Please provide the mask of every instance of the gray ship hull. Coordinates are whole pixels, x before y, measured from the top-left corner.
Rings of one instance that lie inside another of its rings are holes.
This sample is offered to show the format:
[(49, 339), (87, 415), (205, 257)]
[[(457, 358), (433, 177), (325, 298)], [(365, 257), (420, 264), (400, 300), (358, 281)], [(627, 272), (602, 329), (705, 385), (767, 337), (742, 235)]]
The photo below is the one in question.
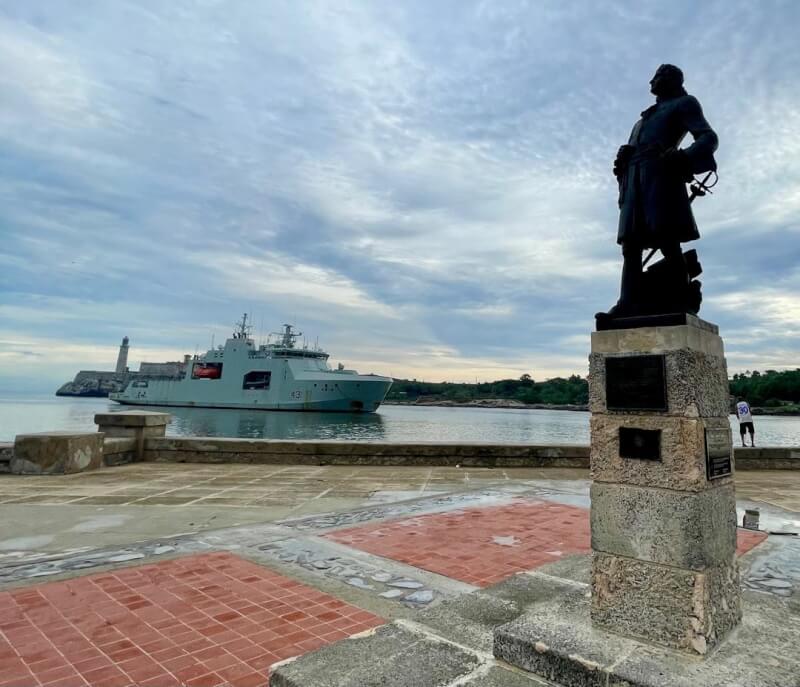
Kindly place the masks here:
[(324, 401), (306, 404), (292, 404), (270, 406), (266, 405), (253, 405), (192, 402), (170, 402), (152, 403), (113, 399), (117, 402), (124, 405), (171, 407), (191, 407), (211, 409), (238, 409), (282, 412), (335, 412), (342, 413), (365, 412), (374, 412), (379, 406), (381, 402), (374, 402), (372, 408), (354, 407), (348, 401)]

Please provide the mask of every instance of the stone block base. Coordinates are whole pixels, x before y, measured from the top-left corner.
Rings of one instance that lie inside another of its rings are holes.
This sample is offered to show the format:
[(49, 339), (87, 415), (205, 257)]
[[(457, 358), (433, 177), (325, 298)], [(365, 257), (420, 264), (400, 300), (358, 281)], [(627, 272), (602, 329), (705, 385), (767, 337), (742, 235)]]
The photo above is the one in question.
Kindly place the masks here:
[(702, 572), (708, 568), (730, 564), (736, 552), (736, 504), (733, 484), (727, 484), (700, 492), (677, 491), (622, 484), (594, 482), (591, 487), (591, 516), (592, 550), (679, 568)]
[(128, 412), (101, 413), (95, 414), (95, 422), (98, 426), (98, 431), (103, 432), (108, 438), (132, 438), (135, 442), (133, 453), (136, 461), (144, 461), (145, 439), (165, 437), (166, 427), (171, 421), (171, 414), (149, 411), (126, 411)]
[[(537, 604), (519, 618), (494, 630), (494, 657), (565, 687), (798, 687), (800, 683), (800, 661), (797, 656), (796, 638), (800, 628), (800, 617), (785, 604), (767, 595), (751, 592), (744, 597), (746, 609), (743, 621), (736, 633), (703, 660), (692, 659), (684, 653), (608, 632), (590, 621), (590, 601), (584, 587), (566, 581), (545, 601)], [(527, 577), (530, 586), (540, 586), (543, 582), (535, 572)], [(553, 587), (553, 578), (548, 576), (548, 584)]]
[[(706, 473), (705, 444), (705, 434), (707, 430), (725, 433), (730, 441), (730, 427), (727, 417), (713, 418), (691, 418), (617, 414), (613, 415), (595, 414), (590, 419), (591, 443), (591, 476), (594, 481), (611, 482), (686, 491), (703, 491), (710, 488)], [(661, 461), (636, 460), (620, 457), (619, 428), (631, 428), (660, 431)], [(733, 476), (727, 476), (714, 480), (716, 486), (733, 483)]]
[(99, 431), (103, 432), (109, 437), (165, 437), (166, 427), (171, 421), (171, 414), (149, 411), (128, 411), (126, 412), (102, 413), (96, 414), (94, 419)]
[[(687, 349), (660, 352), (665, 356), (665, 373), (669, 383), (667, 391), (668, 407), (667, 413), (674, 416), (694, 416), (707, 417), (724, 416), (730, 411), (726, 361), (722, 355), (715, 355)], [(609, 353), (591, 353), (590, 358), (590, 376), (592, 383), (590, 387), (589, 408), (592, 413), (602, 413), (607, 411), (606, 388), (606, 363)]]
[(102, 433), (84, 433), (50, 432), (37, 434), (19, 435), (15, 438), (14, 453), (11, 462), (11, 472), (15, 474), (63, 474), (79, 472), (103, 467), (103, 441), (104, 437)]
[(725, 564), (697, 572), (594, 551), (592, 559), (592, 584), (591, 619), (604, 629), (628, 636), (641, 637), (668, 647), (703, 655), (718, 644), (741, 621), (741, 614), (738, 566), (734, 556)]

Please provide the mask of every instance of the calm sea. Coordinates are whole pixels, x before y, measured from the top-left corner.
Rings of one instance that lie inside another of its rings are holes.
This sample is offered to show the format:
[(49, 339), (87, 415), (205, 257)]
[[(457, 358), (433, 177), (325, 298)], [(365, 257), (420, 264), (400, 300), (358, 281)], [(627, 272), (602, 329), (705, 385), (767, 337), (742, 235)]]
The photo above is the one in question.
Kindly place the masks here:
[[(372, 440), (394, 442), (417, 441), (456, 441), (501, 443), (566, 444), (589, 444), (589, 413), (567, 411), (396, 406), (384, 405), (374, 414), (305, 413), (185, 408), (166, 408), (173, 416), (173, 422), (168, 428), (169, 435), (294, 439)], [(123, 408), (105, 399), (71, 398), (7, 394), (0, 396), (0, 441), (12, 441), (16, 434), (59, 430), (94, 431), (94, 413)], [(765, 446), (800, 446), (800, 417), (757, 416), (755, 420), (757, 445)], [(733, 432), (738, 433), (738, 426), (732, 417)]]

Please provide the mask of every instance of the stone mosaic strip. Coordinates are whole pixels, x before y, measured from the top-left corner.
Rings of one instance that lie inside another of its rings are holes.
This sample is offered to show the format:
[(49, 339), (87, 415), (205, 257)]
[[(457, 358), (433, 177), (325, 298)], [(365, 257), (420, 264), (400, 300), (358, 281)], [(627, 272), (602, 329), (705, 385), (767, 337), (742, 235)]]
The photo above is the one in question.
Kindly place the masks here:
[(280, 525), (304, 532), (337, 529), (378, 520), (386, 520), (416, 514), (450, 510), (454, 508), (483, 506), (506, 502), (514, 498), (533, 497), (556, 493), (550, 490), (537, 490), (527, 486), (518, 486), (502, 489), (487, 489), (476, 491), (451, 494), (449, 495), (390, 504), (384, 504), (337, 513), (333, 513), (278, 521)]
[(200, 551), (207, 551), (212, 547), (188, 538), (184, 540), (174, 540), (169, 543), (161, 541), (150, 542), (129, 547), (99, 550), (30, 562), (5, 564), (0, 569), (0, 586), (29, 579), (42, 578), (78, 571), (86, 571), (97, 567), (130, 562), (139, 560), (143, 562), (151, 558), (182, 553), (196, 553)]
[(312, 537), (278, 541), (257, 547), (259, 553), (284, 564), (296, 565), (316, 575), (332, 579), (384, 599), (400, 603), (412, 609), (424, 607), (448, 594), (454, 595), (475, 589), (469, 586), (448, 584), (436, 586), (423, 577), (395, 563), (377, 557), (367, 556), (360, 552), (356, 555), (348, 555), (347, 549)]
[(758, 554), (743, 579), (743, 585), (747, 588), (781, 597), (789, 597), (800, 595), (800, 537), (788, 535), (770, 537), (770, 546)]

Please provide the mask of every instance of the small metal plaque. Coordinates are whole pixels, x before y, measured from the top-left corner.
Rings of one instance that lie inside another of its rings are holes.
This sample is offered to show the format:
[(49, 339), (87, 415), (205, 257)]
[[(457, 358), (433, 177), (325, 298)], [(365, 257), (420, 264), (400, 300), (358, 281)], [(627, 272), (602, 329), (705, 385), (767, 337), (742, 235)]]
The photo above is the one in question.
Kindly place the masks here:
[(620, 457), (625, 458), (646, 460), (661, 461), (660, 445), (661, 435), (661, 430), (648, 430), (626, 427), (619, 427), (619, 453)]
[(610, 357), (605, 359), (606, 371), (606, 405), (608, 410), (645, 410), (666, 412), (667, 408), (667, 396), (665, 378), (665, 355), (644, 355), (642, 356)]
[(732, 446), (729, 431), (724, 429), (705, 429), (705, 436), (706, 463), (707, 473), (707, 479), (711, 480), (732, 474)]

